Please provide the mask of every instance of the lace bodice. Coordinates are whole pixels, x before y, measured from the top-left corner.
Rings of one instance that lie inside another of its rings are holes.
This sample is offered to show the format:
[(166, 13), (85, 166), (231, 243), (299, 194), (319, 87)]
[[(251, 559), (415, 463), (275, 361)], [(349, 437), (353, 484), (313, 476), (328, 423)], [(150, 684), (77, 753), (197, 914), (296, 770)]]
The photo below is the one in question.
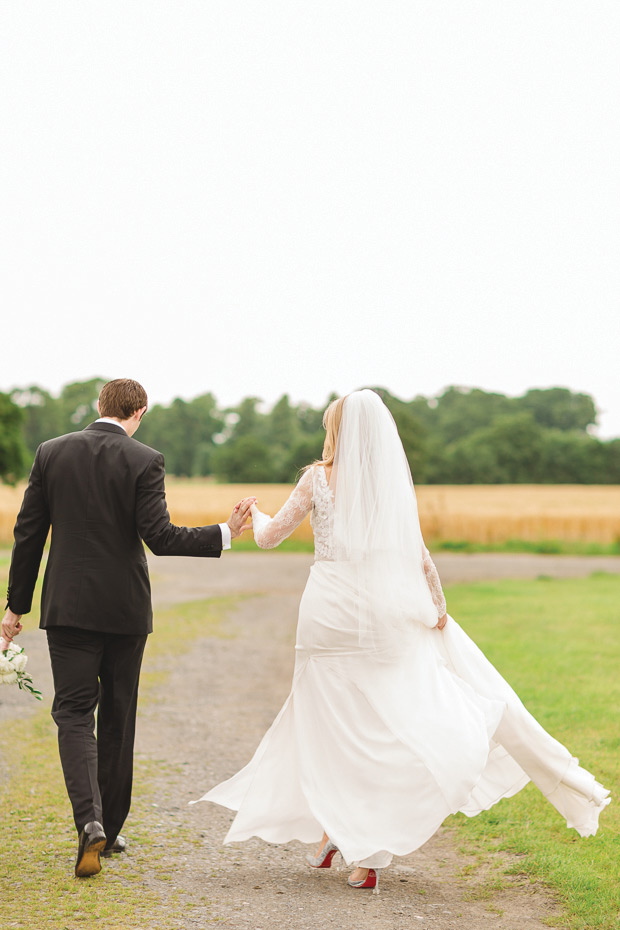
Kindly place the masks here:
[[(310, 511), (315, 544), (315, 560), (334, 561), (333, 523), (334, 515), (333, 493), (329, 485), (324, 467), (318, 465), (306, 471), (284, 505), (273, 518), (261, 512), (255, 504), (252, 508), (253, 531), (256, 544), (262, 548), (273, 548), (289, 536)], [(446, 613), (446, 603), (437, 569), (428, 550), (424, 546), (423, 555), (423, 566), (427, 582), (439, 617)]]
[(324, 560), (333, 561), (335, 557), (334, 551), (333, 534), (334, 509), (333, 502), (333, 492), (329, 486), (324, 466), (316, 466), (313, 470), (313, 495), (312, 510), (310, 520), (313, 530), (315, 546), (315, 560)]

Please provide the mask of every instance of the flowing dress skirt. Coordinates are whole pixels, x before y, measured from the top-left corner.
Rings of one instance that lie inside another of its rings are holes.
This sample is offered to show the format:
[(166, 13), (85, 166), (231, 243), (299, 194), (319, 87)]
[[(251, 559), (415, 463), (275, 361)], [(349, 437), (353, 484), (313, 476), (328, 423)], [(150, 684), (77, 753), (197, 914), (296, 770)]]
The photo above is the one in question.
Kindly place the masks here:
[(256, 835), (271, 843), (284, 843), (294, 838), (309, 843), (319, 842), (324, 829), (348, 863), (387, 864), (391, 854), (406, 855), (426, 843), (449, 814), (461, 811), (470, 817), (517, 792), (531, 779), (582, 837), (596, 833), (600, 812), (610, 802), (609, 794), (558, 741), (551, 737), (525, 708), (519, 698), (454, 619), (449, 618), (443, 633), (415, 623), (405, 636), (397, 655), (382, 659), (360, 646), (354, 582), (345, 562), (315, 561), (300, 604), (294, 676), (290, 695), (250, 761), (242, 770), (201, 797), (238, 812), (224, 842), (240, 841)]

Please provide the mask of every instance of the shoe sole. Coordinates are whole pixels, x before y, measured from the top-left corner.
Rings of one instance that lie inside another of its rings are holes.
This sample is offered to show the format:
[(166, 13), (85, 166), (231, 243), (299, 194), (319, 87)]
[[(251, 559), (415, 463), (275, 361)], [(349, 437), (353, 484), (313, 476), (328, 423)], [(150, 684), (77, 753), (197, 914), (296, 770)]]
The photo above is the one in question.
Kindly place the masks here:
[(105, 846), (106, 840), (104, 837), (103, 839), (95, 841), (85, 849), (79, 862), (76, 866), (75, 871), (76, 877), (88, 877), (97, 874), (101, 871), (100, 855)]

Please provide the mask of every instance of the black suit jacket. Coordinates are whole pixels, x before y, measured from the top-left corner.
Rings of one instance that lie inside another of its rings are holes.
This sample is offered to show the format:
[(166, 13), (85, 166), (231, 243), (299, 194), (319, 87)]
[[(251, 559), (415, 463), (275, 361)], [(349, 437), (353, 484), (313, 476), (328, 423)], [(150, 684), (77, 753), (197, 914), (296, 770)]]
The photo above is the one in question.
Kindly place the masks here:
[(17, 614), (29, 613), (44, 546), (51, 524), (52, 536), (41, 601), (41, 628), (65, 626), (122, 634), (145, 634), (153, 630), (150, 584), (143, 540), (154, 554), (219, 557), (223, 548), (219, 525), (189, 528), (171, 524), (164, 497), (164, 458), (160, 453), (129, 437), (120, 425), (96, 421), (80, 432), (68, 434), (45, 442), (38, 449), (14, 531), (15, 539), (9, 576), (8, 607)]

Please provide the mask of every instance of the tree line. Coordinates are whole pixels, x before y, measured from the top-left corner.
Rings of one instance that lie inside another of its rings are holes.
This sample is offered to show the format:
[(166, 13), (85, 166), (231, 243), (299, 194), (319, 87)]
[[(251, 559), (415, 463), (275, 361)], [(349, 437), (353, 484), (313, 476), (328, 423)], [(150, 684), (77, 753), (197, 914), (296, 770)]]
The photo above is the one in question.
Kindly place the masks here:
[[(565, 483), (620, 484), (620, 439), (602, 441), (592, 434), (598, 415), (593, 397), (564, 388), (532, 389), (517, 397), (451, 385), (436, 397), (417, 396), (407, 402), (383, 388), (376, 388), (395, 418), (416, 483), (438, 484)], [(168, 405), (157, 404), (147, 411), (136, 438), (164, 453), (167, 473), (179, 476), (211, 476), (220, 481), (245, 483), (294, 482), (301, 468), (321, 455), (323, 442), (322, 413), (329, 400), (318, 409), (306, 403), (293, 404), (286, 393), (267, 411), (258, 397), (246, 397), (235, 407), (221, 407), (211, 392), (187, 401), (177, 398)], [(0, 396), (0, 475), (4, 481), (15, 481), (27, 474), (38, 444), (54, 436), (81, 429), (96, 418), (96, 399), (105, 379), (95, 378), (66, 385), (57, 397), (39, 386), (22, 387)]]

